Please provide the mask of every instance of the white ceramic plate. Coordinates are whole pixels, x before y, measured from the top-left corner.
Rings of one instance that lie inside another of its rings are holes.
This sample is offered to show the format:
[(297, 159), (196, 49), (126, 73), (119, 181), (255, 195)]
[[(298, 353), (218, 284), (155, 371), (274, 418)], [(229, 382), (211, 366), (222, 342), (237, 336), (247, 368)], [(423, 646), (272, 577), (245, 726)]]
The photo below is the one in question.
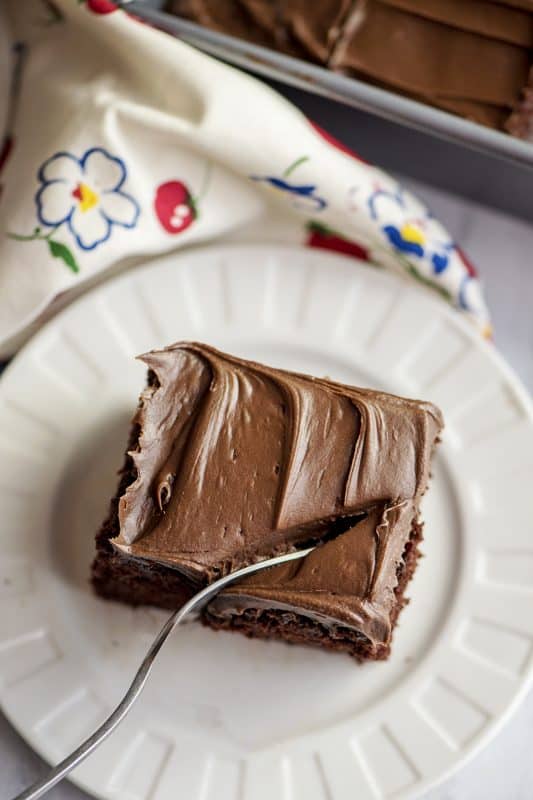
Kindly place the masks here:
[(119, 698), (165, 615), (155, 610), (134, 610), (93, 598), (87, 581), (94, 536), (113, 493), (132, 411), (145, 374), (133, 355), (186, 337), (278, 365), (437, 401), (448, 423), (423, 511), (427, 521), (425, 553), (409, 591), (414, 600), (401, 616), (390, 661), (359, 667), (350, 658), (283, 644), (255, 642), (191, 625), (179, 631), (163, 652), (143, 697), (123, 726), (75, 774), (76, 783), (99, 797), (127, 800), (363, 800), (414, 797), (454, 769), (495, 731), (526, 689), (533, 665), (533, 541), (529, 503), (533, 470), (533, 413), (528, 397), (502, 360), (446, 304), (414, 286), (356, 261), (321, 252), (261, 246), (225, 246), (173, 255), (97, 288), (49, 323), (20, 354), (0, 382), (0, 690), (2, 707), (17, 729), (48, 761), (59, 760), (100, 722)]

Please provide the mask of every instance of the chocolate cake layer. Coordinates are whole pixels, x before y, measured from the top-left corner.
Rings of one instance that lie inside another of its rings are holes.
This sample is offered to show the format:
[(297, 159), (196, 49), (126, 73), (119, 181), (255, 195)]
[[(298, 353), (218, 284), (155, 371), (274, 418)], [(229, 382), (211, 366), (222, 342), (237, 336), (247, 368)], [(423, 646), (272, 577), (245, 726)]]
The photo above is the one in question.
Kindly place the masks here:
[[(352, 631), (344, 649), (361, 645), (376, 658), (387, 651), (397, 610), (403, 601), (397, 592), (404, 566), (404, 554), (413, 535), (418, 535), (418, 503), (427, 483), (432, 449), (443, 422), (439, 411), (430, 404), (280, 370), (223, 354), (205, 345), (185, 343), (142, 356), (150, 371), (150, 382), (141, 397), (125, 476), (110, 516), (99, 537), (99, 553), (93, 571), (97, 591), (107, 596), (125, 596), (120, 587), (120, 558), (124, 562), (129, 592), (134, 583), (131, 572), (139, 564), (138, 585), (150, 584), (143, 597), (157, 598), (157, 581), (166, 571), (179, 599), (222, 574), (260, 560), (317, 542), (321, 545), (302, 562), (261, 573), (223, 592), (211, 605), (206, 618), (214, 627), (235, 627), (252, 613), (269, 616), (269, 629), (273, 629), (273, 615), (303, 617), (338, 640), (340, 628)], [(164, 606), (170, 603), (163, 585)], [(130, 602), (137, 602), (133, 588)]]
[[(226, 603), (226, 597), (221, 598), (222, 602), (212, 603), (205, 614), (204, 623), (216, 629), (242, 633), (251, 638), (269, 639), (281, 638), (285, 641), (296, 644), (302, 643), (352, 655), (359, 661), (386, 659), (390, 653), (391, 637), (381, 642), (370, 639), (362, 633), (351, 627), (321, 619), (317, 616), (305, 617), (293, 610), (271, 609), (264, 603), (254, 603), (253, 587), (243, 587), (243, 592), (233, 592), (241, 601), (231, 614), (231, 597)], [(420, 553), (419, 545), (422, 540), (422, 526), (415, 522), (397, 570), (397, 582), (390, 619), (390, 630), (393, 630), (402, 609), (408, 602), (405, 596), (405, 590), (415, 570)], [(250, 602), (243, 602), (247, 595)]]

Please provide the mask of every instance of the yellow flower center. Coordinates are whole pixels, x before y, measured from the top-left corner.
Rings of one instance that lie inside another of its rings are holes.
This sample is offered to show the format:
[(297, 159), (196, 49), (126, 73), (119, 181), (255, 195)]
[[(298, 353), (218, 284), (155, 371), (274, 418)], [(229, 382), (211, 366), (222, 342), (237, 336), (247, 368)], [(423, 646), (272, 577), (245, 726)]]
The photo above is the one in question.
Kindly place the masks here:
[(417, 244), (423, 245), (425, 242), (425, 237), (423, 233), (420, 229), (409, 223), (407, 223), (402, 227), (401, 232), (402, 238), (407, 241)]
[(84, 213), (94, 207), (99, 202), (99, 195), (91, 189), (86, 183), (79, 183), (76, 188), (72, 193), (74, 197), (78, 200), (80, 210)]

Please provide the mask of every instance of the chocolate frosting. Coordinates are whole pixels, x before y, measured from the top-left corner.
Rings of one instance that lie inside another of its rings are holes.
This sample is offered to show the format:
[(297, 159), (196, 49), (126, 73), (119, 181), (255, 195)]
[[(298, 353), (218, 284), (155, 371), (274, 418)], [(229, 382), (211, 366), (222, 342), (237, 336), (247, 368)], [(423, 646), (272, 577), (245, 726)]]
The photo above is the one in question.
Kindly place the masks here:
[(294, 57), (306, 57), (306, 51), (290, 35), (276, 11), (276, 4), (259, 0), (241, 3), (236, 0), (171, 0), (168, 9), (177, 15), (194, 21), (214, 30), (266, 47), (274, 48)]
[(391, 633), (391, 612), (395, 603), (396, 571), (409, 535), (413, 518), (416, 514), (414, 502), (406, 501), (395, 506), (384, 504), (373, 507), (365, 518), (343, 534), (317, 548), (301, 562), (294, 562), (269, 569), (243, 580), (220, 593), (211, 604), (209, 610), (211, 617), (240, 614), (250, 608), (292, 611), (311, 617), (332, 631), (337, 627), (346, 627), (358, 630), (374, 643), (388, 643)]
[(230, 356), (203, 344), (181, 343), (141, 357), (151, 371), (151, 380), (141, 399), (135, 421), (140, 431), (137, 450), (131, 453), (138, 478), (126, 490), (119, 503), (120, 534), (112, 544), (130, 556), (176, 567), (191, 581), (202, 584), (226, 572), (313, 541), (326, 541), (301, 563), (268, 570), (224, 592), (211, 607), (214, 614), (238, 613), (245, 607), (291, 608), (320, 619), (357, 628), (370, 638), (385, 642), (390, 634), (390, 615), (398, 565), (427, 482), (432, 446), (443, 422), (439, 411), (433, 405), (272, 368)]
[[(525, 136), (530, 127), (531, 111), (527, 87), (533, 39), (533, 0), (355, 0), (325, 0), (313, 3), (302, 0), (170, 0), (170, 10), (217, 30), (318, 63), (397, 92), (488, 126)], [(526, 90), (527, 104), (520, 98)]]
[[(404, 90), (397, 89), (398, 93), (406, 97), (426, 103), (438, 108), (456, 113), (465, 118), (494, 128), (501, 129), (509, 117), (509, 108), (504, 106), (500, 106), (469, 100), (450, 98), (435, 97), (429, 98)], [(371, 80), (367, 79), (367, 81), (381, 88), (388, 88), (386, 83), (373, 79)]]
[(524, 88), (520, 100), (505, 124), (505, 128), (513, 135), (528, 141), (533, 142), (533, 68), (530, 73), (528, 86)]
[[(381, 0), (386, 4), (438, 22), (441, 22), (461, 30), (474, 32), (492, 38), (527, 47), (533, 46), (533, 15), (524, 11), (500, 6), (484, 0)], [(533, 12), (533, 2), (529, 8)]]
[(323, 0), (314, 3), (307, 0), (239, 0), (240, 5), (246, 8), (256, 23), (275, 37), (277, 41), (283, 41), (287, 35), (302, 46), (310, 58), (322, 62), (326, 61), (339, 34), (345, 17), (353, 4), (352, 0)]
[[(533, 15), (480, 0), (361, 0), (344, 25), (343, 33), (330, 59), (330, 66), (388, 90), (392, 84), (397, 92), (411, 98), (457, 114), (473, 121), (498, 129), (509, 128), (506, 123), (523, 86), (531, 56), (528, 48), (533, 40)], [(492, 85), (492, 70), (486, 70), (486, 59), (498, 66), (496, 83)], [(384, 40), (391, 43), (384, 52)]]
[(428, 98), (456, 98), (512, 107), (527, 81), (530, 58), (528, 49), (465, 30), (456, 29), (374, 0), (363, 0), (350, 15), (330, 63), (334, 68), (346, 71), (352, 70)]
[(533, 3), (532, 0), (489, 0), (489, 2), (493, 2), (502, 5), (510, 7), (515, 8), (531, 11), (533, 7)]

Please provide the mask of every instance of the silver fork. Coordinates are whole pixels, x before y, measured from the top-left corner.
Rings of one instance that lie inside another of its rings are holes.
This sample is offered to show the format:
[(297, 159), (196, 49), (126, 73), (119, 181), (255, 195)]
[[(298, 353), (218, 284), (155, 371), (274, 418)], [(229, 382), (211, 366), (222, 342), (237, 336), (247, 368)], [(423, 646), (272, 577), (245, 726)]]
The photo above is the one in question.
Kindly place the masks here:
[(43, 778), (16, 796), (13, 800), (36, 800), (44, 795), (87, 758), (117, 727), (126, 716), (141, 693), (146, 683), (156, 657), (170, 634), (187, 616), (194, 612), (200, 612), (213, 598), (219, 591), (241, 578), (261, 570), (307, 556), (315, 547), (313, 547), (269, 559), (253, 564), (229, 574), (214, 582), (197, 593), (178, 610), (172, 613), (153, 642), (123, 698), (115, 709), (94, 733), (90, 736)]

